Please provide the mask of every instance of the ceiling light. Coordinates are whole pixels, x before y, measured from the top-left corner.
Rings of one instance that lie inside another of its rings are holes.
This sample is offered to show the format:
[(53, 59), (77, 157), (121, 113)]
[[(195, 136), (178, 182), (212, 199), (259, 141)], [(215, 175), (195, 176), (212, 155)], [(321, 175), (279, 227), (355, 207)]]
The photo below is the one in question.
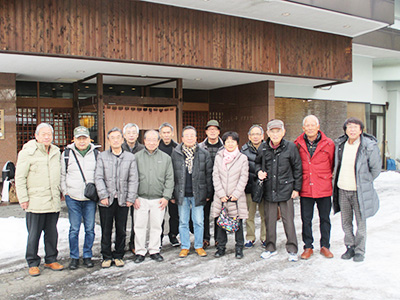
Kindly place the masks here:
[(132, 87), (131, 90), (134, 91), (135, 91), (135, 87)]
[(122, 95), (124, 92), (124, 90), (122, 90), (121, 93)]
[(281, 14), (282, 16), (287, 17), (291, 15), (291, 13), (287, 12), (285, 12)]
[(196, 81), (198, 81), (202, 80), (202, 78), (195, 78)]
[(77, 70), (76, 73), (81, 73), (81, 74), (85, 73), (85, 70)]
[(90, 88), (88, 87), (90, 86), (85, 86), (86, 89)]
[(350, 28), (352, 26), (348, 24), (347, 24), (342, 27), (344, 28)]
[(114, 87), (110, 86), (109, 89), (112, 90), (113, 88)]

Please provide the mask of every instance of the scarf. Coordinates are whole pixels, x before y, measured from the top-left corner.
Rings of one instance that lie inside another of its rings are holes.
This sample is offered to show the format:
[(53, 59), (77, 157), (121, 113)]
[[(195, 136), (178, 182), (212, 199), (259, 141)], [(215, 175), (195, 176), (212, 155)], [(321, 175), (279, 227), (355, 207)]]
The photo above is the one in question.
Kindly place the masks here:
[(239, 153), (239, 149), (237, 147), (234, 151), (230, 152), (225, 149), (223, 151), (223, 159), (225, 166), (233, 161), (238, 154)]
[(185, 157), (185, 166), (187, 167), (189, 175), (190, 174), (192, 174), (194, 157), (194, 153), (196, 148), (196, 144), (192, 147), (186, 147), (183, 143), (182, 148), (182, 152), (184, 153)]

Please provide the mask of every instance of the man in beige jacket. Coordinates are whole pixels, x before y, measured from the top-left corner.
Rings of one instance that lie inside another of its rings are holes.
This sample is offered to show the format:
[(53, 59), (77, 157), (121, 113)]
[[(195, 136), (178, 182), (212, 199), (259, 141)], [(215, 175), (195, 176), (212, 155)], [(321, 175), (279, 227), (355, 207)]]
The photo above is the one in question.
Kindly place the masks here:
[(38, 247), (42, 231), (44, 231), (45, 255), (45, 268), (49, 268), (55, 271), (63, 270), (63, 266), (57, 262), (57, 244), (58, 238), (57, 223), (61, 206), (60, 199), (60, 153), (59, 148), (52, 144), (53, 138), (53, 130), (52, 126), (46, 123), (42, 123), (37, 126), (35, 134), (36, 140), (31, 140), (24, 145), (18, 156), (15, 179), (16, 183), (16, 190), (20, 205), (26, 212), (26, 220), (28, 233), (28, 237), (26, 253), (26, 258), (29, 268), (29, 273), (32, 277), (40, 275), (40, 271), (39, 267), (41, 259), (38, 255)]

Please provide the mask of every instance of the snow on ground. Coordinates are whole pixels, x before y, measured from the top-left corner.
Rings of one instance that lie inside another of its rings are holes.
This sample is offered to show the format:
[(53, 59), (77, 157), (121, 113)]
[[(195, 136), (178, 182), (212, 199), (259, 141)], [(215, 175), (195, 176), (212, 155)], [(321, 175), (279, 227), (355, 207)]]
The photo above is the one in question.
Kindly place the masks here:
[[(124, 268), (101, 269), (97, 266), (89, 272), (85, 270), (53, 272), (46, 270), (37, 278), (45, 280), (47, 285), (34, 286), (38, 279), (20, 275), (26, 273), (26, 265), (24, 260), (26, 241), (26, 231), (25, 220), (12, 217), (0, 219), (0, 283), (5, 282), (11, 286), (14, 272), (24, 284), (36, 287), (24, 290), (24, 299), (29, 295), (29, 299), (117, 299), (133, 297), (140, 299), (304, 299), (400, 299), (400, 278), (398, 254), (400, 247), (400, 174), (393, 172), (383, 172), (374, 183), (382, 204), (378, 213), (367, 221), (367, 237), (366, 260), (361, 263), (339, 259), (344, 250), (340, 214), (332, 215), (331, 251), (336, 256), (332, 259), (326, 259), (319, 254), (319, 230), (318, 213), (316, 209), (313, 223), (315, 252), (309, 261), (288, 262), (285, 247), (285, 237), (281, 221), (278, 225), (278, 255), (268, 260), (263, 260), (259, 257), (262, 251), (259, 241), (255, 247), (244, 251), (245, 256), (241, 261), (234, 258), (234, 236), (228, 235), (227, 256), (218, 259), (213, 257), (215, 248), (209, 248), (207, 258), (199, 258), (193, 252), (185, 259), (178, 259), (179, 249), (168, 247), (168, 238), (164, 239), (165, 246), (162, 253), (165, 259), (164, 263), (156, 263), (147, 258), (144, 263), (138, 265), (132, 262), (131, 255), (126, 255), (126, 264)], [(68, 219), (62, 218), (58, 222), (60, 258), (67, 262), (69, 254), (68, 245)], [(299, 214), (299, 204), (296, 200), (296, 225), (300, 255), (303, 245), (301, 238), (301, 222)], [(94, 252), (99, 259), (100, 230), (97, 225)], [(84, 240), (81, 234), (81, 246)]]

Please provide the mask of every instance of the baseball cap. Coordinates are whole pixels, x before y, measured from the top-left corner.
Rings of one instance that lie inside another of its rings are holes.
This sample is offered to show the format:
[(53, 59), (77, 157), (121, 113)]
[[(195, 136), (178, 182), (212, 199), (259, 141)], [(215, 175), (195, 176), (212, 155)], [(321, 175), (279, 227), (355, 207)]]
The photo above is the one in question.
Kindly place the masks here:
[(267, 130), (276, 129), (284, 129), (284, 125), (283, 121), (276, 119), (269, 121), (267, 125)]
[(74, 137), (79, 138), (77, 137), (83, 136), (90, 137), (89, 129), (83, 126), (79, 126), (74, 129)]
[(211, 126), (214, 126), (218, 128), (219, 129), (220, 129), (219, 122), (216, 120), (210, 120), (209, 122), (208, 120), (206, 127), (205, 125), (205, 129), (206, 129)]

